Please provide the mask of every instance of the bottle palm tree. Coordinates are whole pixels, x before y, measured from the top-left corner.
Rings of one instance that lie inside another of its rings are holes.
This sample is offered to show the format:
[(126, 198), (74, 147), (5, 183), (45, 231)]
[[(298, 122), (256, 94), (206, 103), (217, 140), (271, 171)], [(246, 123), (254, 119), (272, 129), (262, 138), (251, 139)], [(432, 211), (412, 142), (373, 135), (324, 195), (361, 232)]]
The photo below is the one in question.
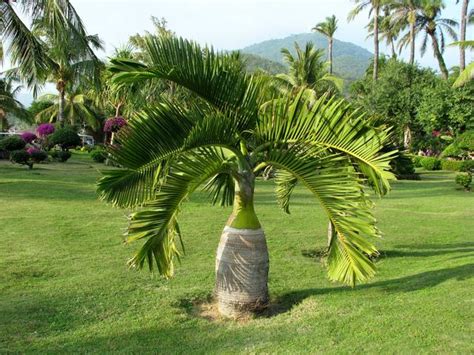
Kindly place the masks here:
[(391, 21), (402, 30), (407, 24), (409, 29), (406, 35), (401, 38), (399, 44), (400, 49), (409, 45), (410, 50), (409, 62), (412, 66), (415, 62), (415, 55), (416, 49), (415, 45), (416, 35), (416, 22), (421, 0), (391, 0), (387, 6), (389, 7)]
[(10, 115), (28, 123), (32, 122), (31, 118), (28, 112), (20, 102), (16, 99), (17, 93), (21, 90), (21, 86), (14, 87), (11, 81), (0, 78), (0, 131), (7, 131), (9, 126), (8, 120), (8, 116)]
[(353, 285), (374, 275), (375, 265), (368, 256), (377, 251), (368, 239), (378, 235), (361, 172), (367, 175), (381, 194), (388, 189), (391, 175), (388, 171), (392, 153), (380, 153), (387, 138), (387, 131), (370, 128), (364, 116), (350, 108), (344, 100), (321, 98), (310, 106), (301, 92), (294, 97), (278, 97), (263, 108), (267, 80), (259, 76), (246, 74), (234, 55), (216, 52), (189, 41), (171, 37), (147, 37), (147, 45), (150, 64), (146, 65), (128, 60), (115, 60), (111, 69), (115, 74), (114, 81), (124, 84), (144, 81), (156, 78), (168, 80), (190, 91), (199, 99), (190, 104), (177, 100), (164, 100), (145, 106), (118, 134), (119, 146), (109, 148), (114, 161), (124, 168), (107, 172), (97, 185), (102, 199), (121, 207), (140, 208), (131, 214), (127, 234), (127, 242), (142, 240), (144, 244), (130, 261), (130, 265), (141, 268), (146, 264), (166, 277), (173, 276), (173, 259), (181, 254), (178, 247), (181, 236), (178, 220), (180, 210), (190, 194), (203, 186), (210, 194), (211, 202), (234, 206), (225, 226), (217, 252), (216, 269), (216, 294), (220, 313), (230, 316), (257, 309), (268, 302), (268, 252), (264, 233), (254, 208), (255, 178), (268, 164), (276, 168), (277, 199), (284, 210), (288, 212), (292, 192), (296, 184), (304, 185), (321, 204), (335, 226), (338, 236), (332, 243), (328, 258), (329, 278)]
[(323, 59), (325, 52), (321, 49), (315, 49), (313, 42), (307, 42), (303, 50), (296, 41), (294, 44), (295, 50), (295, 56), (288, 49), (284, 48), (281, 51), (284, 61), (289, 65), (289, 74), (276, 74), (276, 83), (280, 90), (287, 93), (292, 92), (297, 92), (304, 88), (316, 98), (327, 92), (335, 92), (342, 91), (343, 83), (341, 79), (333, 75), (329, 74), (327, 69), (328, 65)]
[[(461, 24), (460, 33), (460, 41), (462, 42), (466, 41), (466, 34), (468, 19), (468, 14), (469, 0), (463, 0), (462, 4), (461, 15), (461, 19), (460, 26)], [(461, 73), (465, 68), (466, 64), (465, 53), (465, 48), (462, 46), (460, 46), (460, 67)], [(459, 2), (459, 0), (456, 0), (457, 5)]]
[(329, 74), (333, 75), (333, 47), (334, 35), (337, 29), (337, 24), (338, 20), (337, 20), (335, 15), (331, 16), (332, 17), (327, 17), (325, 21), (320, 23), (315, 26), (312, 30), (318, 32), (322, 34), (328, 38), (328, 48), (329, 70)]
[(362, 11), (369, 8), (369, 16), (373, 17), (373, 26), (374, 48), (373, 79), (377, 81), (378, 75), (379, 47), (379, 19), (381, 8), (383, 4), (384, 0), (354, 0), (357, 6), (349, 13), (348, 20), (350, 21)]
[(94, 53), (94, 49), (101, 49), (102, 44), (98, 37), (88, 35), (78, 14), (68, 0), (59, 1), (49, 0), (39, 1), (25, 0), (18, 3), (18, 7), (31, 19), (32, 29), (25, 25), (18, 15), (12, 2), (6, 1), (0, 3), (0, 12), (4, 18), (1, 36), (9, 42), (8, 50), (12, 64), (18, 66), (9, 72), (10, 76), (21, 79), (32, 89), (35, 96), (41, 86), (47, 81), (51, 81), (55, 83), (59, 94), (58, 99), (59, 106), (58, 121), (62, 123), (63, 118), (65, 94), (69, 84), (76, 83), (81, 76), (94, 76), (100, 63)]
[(440, 71), (444, 79), (448, 79), (449, 74), (443, 56), (445, 44), (445, 31), (453, 40), (457, 40), (457, 35), (453, 27), (458, 25), (458, 23), (451, 19), (441, 18), (441, 12), (444, 7), (443, 1), (439, 0), (423, 0), (420, 9), (417, 19), (417, 28), (425, 33), (422, 41), (421, 52), (423, 56), (426, 51), (428, 38), (430, 38), (432, 43), (432, 48), (439, 65)]

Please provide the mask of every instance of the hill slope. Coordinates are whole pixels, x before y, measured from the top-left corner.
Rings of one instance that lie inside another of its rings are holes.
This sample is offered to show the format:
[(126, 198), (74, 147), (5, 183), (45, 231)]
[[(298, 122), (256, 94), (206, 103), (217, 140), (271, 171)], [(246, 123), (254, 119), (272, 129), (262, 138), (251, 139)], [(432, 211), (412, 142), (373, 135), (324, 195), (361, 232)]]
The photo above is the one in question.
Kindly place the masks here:
[[(334, 68), (335, 72), (345, 79), (350, 80), (357, 79), (364, 75), (366, 69), (372, 57), (372, 53), (363, 48), (352, 43), (340, 41), (335, 38), (334, 45)], [(293, 53), (294, 42), (298, 42), (300, 46), (304, 46), (307, 42), (312, 41), (317, 48), (323, 48), (325, 51), (327, 47), (327, 39), (322, 35), (318, 33), (302, 33), (293, 35), (280, 39), (267, 40), (241, 49), (242, 52), (262, 57), (278, 63), (283, 63), (281, 52), (281, 48), (289, 48)]]

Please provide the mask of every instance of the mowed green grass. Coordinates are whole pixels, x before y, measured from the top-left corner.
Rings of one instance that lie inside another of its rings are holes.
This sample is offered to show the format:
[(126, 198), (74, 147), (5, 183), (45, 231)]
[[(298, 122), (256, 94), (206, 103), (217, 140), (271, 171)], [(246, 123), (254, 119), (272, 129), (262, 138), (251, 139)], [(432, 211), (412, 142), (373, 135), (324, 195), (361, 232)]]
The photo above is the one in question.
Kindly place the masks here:
[(212, 295), (214, 276), (214, 255), (229, 209), (208, 206), (205, 193), (197, 193), (184, 207), (181, 220), (187, 254), (177, 266), (175, 279), (167, 281), (146, 272), (127, 269), (126, 262), (139, 245), (124, 245), (122, 234), (127, 224), (125, 211), (115, 209), (97, 200), (94, 184), (103, 166), (93, 163), (86, 155), (76, 155), (66, 164), (38, 165), (31, 171), (4, 161), (0, 161), (0, 352), (28, 352), (245, 353), (300, 353), (304, 352), (351, 353), (411, 353), (444, 352), (473, 353), (473, 347), (474, 194), (457, 190), (450, 172), (423, 173), (421, 181), (395, 182), (390, 196), (377, 201), (376, 215), (385, 237), (377, 242), (382, 253), (377, 276), (369, 283), (352, 289), (328, 282), (324, 268), (315, 255), (325, 244), (326, 219), (309, 194), (302, 190), (295, 191), (291, 216), (283, 214), (274, 202), (272, 182), (259, 182), (257, 186), (256, 209), (267, 234), (271, 261), (270, 284), (271, 297), (278, 310), (272, 317), (260, 317), (244, 322), (224, 320), (212, 322), (194, 315), (192, 303)]

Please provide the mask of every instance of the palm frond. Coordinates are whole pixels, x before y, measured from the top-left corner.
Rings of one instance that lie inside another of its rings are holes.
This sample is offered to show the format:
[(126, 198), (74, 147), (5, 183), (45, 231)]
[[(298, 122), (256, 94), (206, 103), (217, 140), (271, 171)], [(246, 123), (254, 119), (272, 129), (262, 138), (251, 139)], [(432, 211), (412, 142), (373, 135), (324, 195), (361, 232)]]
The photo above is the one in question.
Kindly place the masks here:
[[(370, 238), (377, 237), (381, 235), (375, 226), (375, 219), (371, 211), (371, 205), (363, 192), (364, 186), (362, 180), (347, 158), (339, 154), (323, 153), (299, 144), (291, 147), (282, 149), (276, 148), (269, 151), (266, 161), (277, 169), (284, 170), (309, 189), (322, 206), (336, 229), (337, 237), (331, 246), (328, 259), (328, 272), (330, 280), (339, 281), (354, 286), (356, 282), (365, 282), (375, 274), (375, 265), (368, 256), (377, 252), (373, 244), (369, 242)], [(285, 189), (285, 193), (291, 192), (291, 184)], [(285, 208), (288, 208), (289, 202), (285, 197)]]
[(292, 103), (284, 105), (276, 101), (273, 106), (268, 107), (260, 121), (255, 133), (257, 147), (256, 151), (263, 150), (269, 146), (269, 142), (292, 144), (299, 142), (303, 142), (346, 155), (356, 164), (361, 171), (369, 177), (374, 186), (375, 191), (380, 194), (385, 194), (389, 188), (389, 180), (394, 178), (390, 171), (389, 163), (395, 152), (383, 154), (379, 153), (389, 138), (389, 131), (377, 131), (367, 125), (365, 116), (351, 109), (351, 107), (342, 100), (332, 99), (328, 101), (326, 95), (309, 105), (303, 90)]
[(134, 213), (130, 216), (130, 222), (127, 235), (127, 241), (132, 242), (138, 240), (147, 239), (141, 248), (129, 262), (129, 266), (142, 268), (146, 262), (151, 270), (156, 266), (160, 274), (170, 278), (173, 274), (173, 258), (179, 255), (176, 240), (180, 235), (177, 218), (181, 205), (188, 197), (194, 191), (210, 178), (226, 170), (226, 156), (218, 149), (201, 149), (195, 152), (183, 156), (175, 163), (167, 176), (159, 185), (153, 201), (147, 203), (142, 210)]
[(474, 79), (474, 62), (473, 62), (466, 66), (466, 67), (460, 74), (459, 76), (456, 80), (453, 85), (453, 87), (457, 88), (462, 86), (466, 84), (470, 81)]

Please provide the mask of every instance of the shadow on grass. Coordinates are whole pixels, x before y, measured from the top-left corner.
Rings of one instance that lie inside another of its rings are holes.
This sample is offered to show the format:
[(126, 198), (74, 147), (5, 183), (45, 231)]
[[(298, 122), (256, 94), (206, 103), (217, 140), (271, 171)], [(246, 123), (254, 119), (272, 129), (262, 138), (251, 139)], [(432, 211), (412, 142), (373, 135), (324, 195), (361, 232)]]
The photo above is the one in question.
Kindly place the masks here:
[(378, 289), (389, 292), (410, 292), (434, 287), (453, 278), (458, 281), (471, 279), (474, 275), (474, 263), (453, 267), (429, 271), (399, 278), (386, 280), (359, 286), (354, 289), (347, 287), (323, 288), (314, 288), (290, 292), (279, 296), (273, 306), (270, 307), (266, 316), (275, 316), (279, 314), (287, 312), (307, 298), (311, 296), (335, 293), (346, 293), (357, 292), (361, 290), (372, 289)]

